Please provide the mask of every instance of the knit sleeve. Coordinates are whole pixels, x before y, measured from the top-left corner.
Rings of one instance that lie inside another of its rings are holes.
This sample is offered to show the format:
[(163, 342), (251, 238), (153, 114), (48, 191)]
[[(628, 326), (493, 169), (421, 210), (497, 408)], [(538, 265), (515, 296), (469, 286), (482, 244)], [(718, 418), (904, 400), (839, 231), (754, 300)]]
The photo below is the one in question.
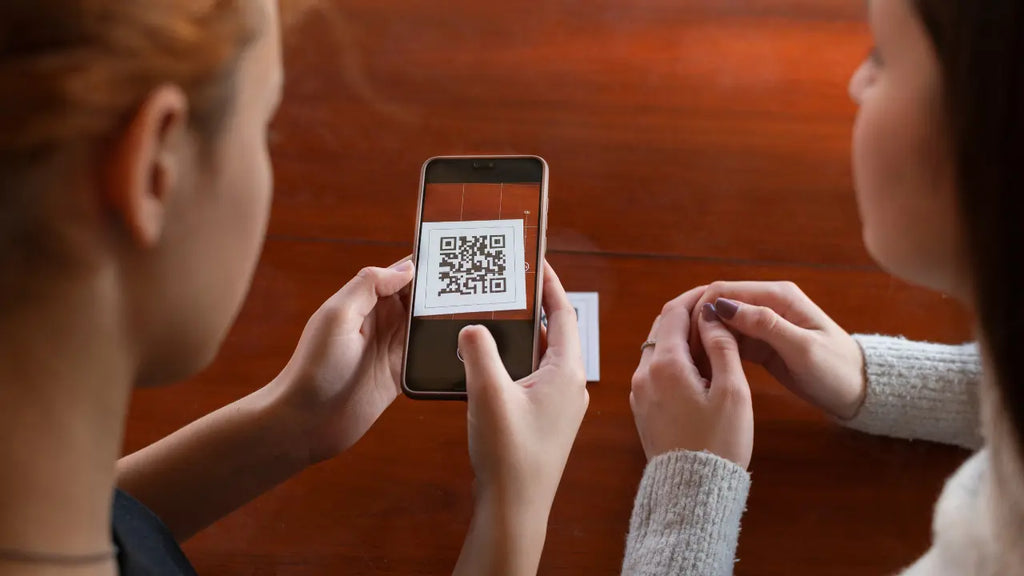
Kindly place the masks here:
[(657, 457), (648, 464), (636, 498), (631, 520), (623, 569), (624, 576), (660, 576), (664, 575), (721, 576), (732, 574), (741, 518), (745, 508), (750, 485), (750, 476), (745, 470), (731, 462), (711, 454), (680, 451)]
[(915, 342), (900, 338), (881, 336), (855, 335), (855, 339), (864, 351), (867, 382), (866, 399), (857, 416), (844, 424), (851, 428), (873, 434), (909, 439), (920, 439), (975, 449), (981, 447), (979, 393), (981, 377), (981, 364), (977, 344), (955, 346)]

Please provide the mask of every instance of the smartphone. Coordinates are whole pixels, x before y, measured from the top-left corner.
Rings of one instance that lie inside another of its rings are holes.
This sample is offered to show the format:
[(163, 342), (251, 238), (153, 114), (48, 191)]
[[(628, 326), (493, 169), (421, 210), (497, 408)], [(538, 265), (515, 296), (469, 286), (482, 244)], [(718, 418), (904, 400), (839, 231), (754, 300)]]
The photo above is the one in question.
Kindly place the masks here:
[(473, 157), (439, 157), (428, 160), (422, 167), (414, 257), (416, 273), (412, 288), (409, 319), (402, 374), (403, 391), (412, 398), (462, 400), (466, 398), (466, 373), (457, 341), (461, 329), (471, 324), (487, 326), (496, 341), (504, 365), (514, 381), (530, 375), (538, 366), (541, 309), (540, 302), (546, 245), (548, 166), (541, 157), (529, 156)]

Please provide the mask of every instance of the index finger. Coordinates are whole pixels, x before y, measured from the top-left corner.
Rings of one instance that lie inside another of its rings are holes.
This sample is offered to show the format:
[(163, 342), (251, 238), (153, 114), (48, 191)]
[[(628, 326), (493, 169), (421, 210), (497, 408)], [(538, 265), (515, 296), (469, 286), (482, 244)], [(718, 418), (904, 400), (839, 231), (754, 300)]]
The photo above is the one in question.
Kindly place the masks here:
[(747, 304), (769, 307), (784, 318), (806, 329), (818, 329), (827, 317), (823, 310), (800, 290), (798, 286), (791, 282), (767, 281), (730, 281), (728, 282), (716, 282), (708, 286), (707, 292), (699, 305), (706, 303), (714, 303), (720, 298), (742, 301)]
[(549, 263), (545, 260), (543, 295), (543, 305), (548, 317), (547, 342), (547, 351), (544, 357), (544, 364), (552, 358), (582, 358), (579, 336), (578, 323), (575, 309), (571, 303), (556, 273)]
[(661, 319), (656, 336), (656, 344), (653, 357), (657, 358), (660, 355), (677, 353), (681, 350), (686, 351), (686, 357), (690, 356), (689, 348), (691, 319), (692, 312), (706, 291), (706, 285), (692, 289), (666, 304), (662, 312)]
[(721, 298), (742, 302), (746, 304), (770, 308), (784, 319), (803, 329), (810, 330), (819, 330), (829, 325), (831, 321), (827, 314), (792, 282), (768, 281), (719, 281), (709, 285), (705, 294), (694, 310), (691, 318), (693, 322), (690, 334), (695, 358), (702, 368), (706, 367), (705, 357), (696, 324), (704, 304), (715, 304)]

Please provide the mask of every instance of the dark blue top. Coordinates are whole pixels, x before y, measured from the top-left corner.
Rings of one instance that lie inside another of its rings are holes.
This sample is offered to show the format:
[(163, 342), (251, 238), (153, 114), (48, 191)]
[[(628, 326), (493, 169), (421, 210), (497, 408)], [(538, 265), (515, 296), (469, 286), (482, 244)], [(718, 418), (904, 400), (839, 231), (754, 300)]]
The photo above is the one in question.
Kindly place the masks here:
[(155, 514), (128, 494), (118, 490), (115, 494), (112, 517), (112, 530), (114, 542), (118, 548), (118, 562), (121, 576), (197, 576), (195, 571), (169, 530)]

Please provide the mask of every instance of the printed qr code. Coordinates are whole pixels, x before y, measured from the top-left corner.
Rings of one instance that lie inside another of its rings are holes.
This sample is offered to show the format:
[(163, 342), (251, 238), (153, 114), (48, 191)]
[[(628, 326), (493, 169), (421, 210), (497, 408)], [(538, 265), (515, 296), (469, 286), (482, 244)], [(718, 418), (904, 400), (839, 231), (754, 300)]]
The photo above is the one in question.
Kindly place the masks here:
[(451, 295), (462, 295), (503, 294), (508, 292), (506, 236), (501, 234), (493, 235), (448, 236), (441, 238), (440, 243), (438, 280), (441, 282), (438, 296)]
[(526, 264), (523, 220), (499, 220), (489, 221), (422, 222), (414, 306), (414, 317), (438, 315), (523, 310), (527, 309)]

